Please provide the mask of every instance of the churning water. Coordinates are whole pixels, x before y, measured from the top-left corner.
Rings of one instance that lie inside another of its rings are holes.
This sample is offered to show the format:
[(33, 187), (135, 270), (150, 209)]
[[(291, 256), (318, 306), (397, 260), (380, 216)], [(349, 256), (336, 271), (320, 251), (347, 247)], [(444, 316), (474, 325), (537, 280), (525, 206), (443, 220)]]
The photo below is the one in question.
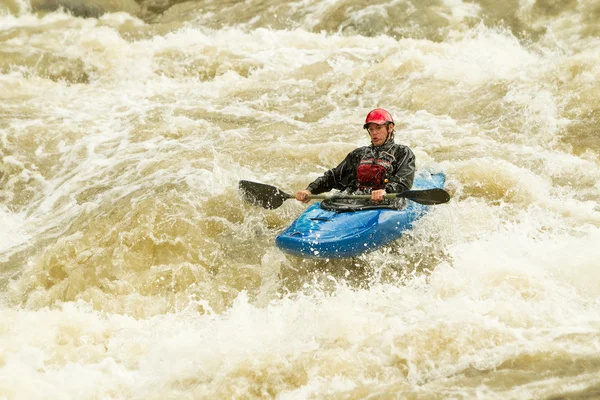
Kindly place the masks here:
[[(383, 398), (438, 399), (600, 398), (600, 1), (326, 0), (171, 1), (145, 0), (0, 0), (0, 398), (147, 399), (215, 398), (342, 399)], [(275, 211), (246, 205), (236, 190), (240, 178), (269, 183), (291, 192), (300, 189), (369, 139), (361, 128), (365, 114), (374, 107), (388, 108), (397, 119), (396, 140), (414, 149), (418, 168), (445, 172), (452, 202), (437, 206), (408, 233), (389, 247), (351, 260), (306, 261), (282, 254), (274, 245), (274, 237), (307, 207), (291, 200)]]

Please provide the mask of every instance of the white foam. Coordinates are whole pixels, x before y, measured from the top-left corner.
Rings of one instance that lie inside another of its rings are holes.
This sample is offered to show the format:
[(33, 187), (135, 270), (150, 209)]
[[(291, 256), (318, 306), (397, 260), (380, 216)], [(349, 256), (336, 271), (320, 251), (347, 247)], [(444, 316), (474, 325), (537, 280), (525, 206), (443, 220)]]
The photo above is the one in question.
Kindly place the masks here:
[(21, 213), (12, 213), (4, 206), (0, 206), (0, 225), (2, 233), (0, 236), (0, 254), (9, 252), (8, 251), (12, 248), (27, 242), (31, 237), (26, 230), (26, 217)]

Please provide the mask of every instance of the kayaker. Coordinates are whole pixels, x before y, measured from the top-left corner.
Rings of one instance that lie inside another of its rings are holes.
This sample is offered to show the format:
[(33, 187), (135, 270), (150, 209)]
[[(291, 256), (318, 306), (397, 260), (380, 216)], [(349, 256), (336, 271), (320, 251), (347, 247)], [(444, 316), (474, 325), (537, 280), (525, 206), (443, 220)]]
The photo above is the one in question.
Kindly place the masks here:
[(384, 109), (376, 108), (367, 114), (363, 128), (367, 130), (371, 140), (371, 144), (354, 150), (336, 167), (328, 171), (308, 185), (306, 190), (297, 191), (295, 196), (297, 200), (305, 203), (309, 201), (307, 195), (324, 193), (333, 189), (337, 189), (347, 194), (371, 194), (371, 200), (380, 202), (386, 193), (400, 193), (411, 189), (415, 172), (415, 156), (409, 147), (394, 143), (394, 122), (390, 113)]

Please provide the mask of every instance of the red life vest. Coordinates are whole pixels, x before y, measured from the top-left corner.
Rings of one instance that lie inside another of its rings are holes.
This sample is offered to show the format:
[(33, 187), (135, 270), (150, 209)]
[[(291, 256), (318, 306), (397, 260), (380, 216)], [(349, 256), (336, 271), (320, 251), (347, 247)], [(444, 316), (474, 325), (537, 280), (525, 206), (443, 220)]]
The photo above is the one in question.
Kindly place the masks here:
[(370, 189), (371, 190), (383, 189), (388, 180), (386, 179), (387, 169), (391, 166), (390, 162), (380, 159), (369, 158), (361, 160), (357, 169), (357, 178), (360, 190)]

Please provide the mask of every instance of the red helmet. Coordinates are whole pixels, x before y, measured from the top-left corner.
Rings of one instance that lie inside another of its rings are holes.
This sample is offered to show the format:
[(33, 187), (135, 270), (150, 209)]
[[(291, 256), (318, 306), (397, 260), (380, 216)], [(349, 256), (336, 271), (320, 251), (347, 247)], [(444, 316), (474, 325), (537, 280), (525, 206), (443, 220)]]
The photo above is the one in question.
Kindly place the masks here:
[(366, 129), (369, 123), (375, 123), (381, 125), (387, 122), (394, 123), (393, 119), (390, 113), (385, 110), (380, 108), (376, 108), (368, 113), (363, 128)]

